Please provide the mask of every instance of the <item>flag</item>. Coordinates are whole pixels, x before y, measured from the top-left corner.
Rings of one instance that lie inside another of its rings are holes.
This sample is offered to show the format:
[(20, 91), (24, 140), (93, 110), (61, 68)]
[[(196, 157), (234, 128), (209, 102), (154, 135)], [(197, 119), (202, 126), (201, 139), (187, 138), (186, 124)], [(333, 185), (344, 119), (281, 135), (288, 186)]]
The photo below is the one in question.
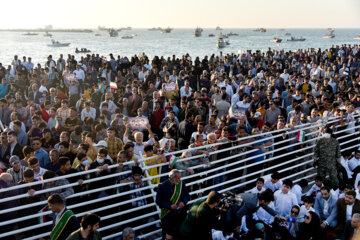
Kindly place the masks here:
[(110, 82), (110, 88), (113, 89), (118, 89), (117, 84), (116, 82)]
[(54, 127), (57, 131), (60, 127), (60, 124), (57, 118), (58, 117), (55, 117), (54, 126)]
[(302, 130), (299, 130), (297, 135), (297, 139), (295, 139), (299, 142), (304, 142), (306, 137), (305, 135), (307, 134)]
[(162, 89), (158, 92), (158, 96), (159, 98), (163, 96), (164, 94), (163, 95), (163, 90)]
[(231, 106), (229, 109), (229, 114), (230, 118), (233, 118), (234, 116), (234, 106)]
[(249, 84), (249, 87), (252, 87), (253, 85), (253, 79), (252, 79)]
[(178, 90), (178, 78), (176, 78), (176, 82), (175, 89)]
[(178, 159), (175, 155), (170, 155), (169, 158), (169, 168), (173, 168), (175, 166), (176, 162)]
[[(46, 221), (46, 215), (43, 215), (38, 217), (38, 222), (39, 224), (47, 222)], [(39, 212), (39, 213), (43, 213), (46, 212), (47, 208), (47, 206), (43, 207)]]

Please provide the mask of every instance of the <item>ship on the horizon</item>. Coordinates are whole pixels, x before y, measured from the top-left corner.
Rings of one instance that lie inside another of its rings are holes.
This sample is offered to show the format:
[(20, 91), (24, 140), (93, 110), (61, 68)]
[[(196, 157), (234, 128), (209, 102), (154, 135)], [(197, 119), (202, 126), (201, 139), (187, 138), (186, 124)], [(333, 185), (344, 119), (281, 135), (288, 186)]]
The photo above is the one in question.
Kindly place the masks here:
[(28, 36), (34, 36), (39, 34), (37, 33), (28, 32), (21, 35)]
[(323, 38), (330, 39), (334, 38), (335, 37), (334, 30), (335, 29), (329, 28), (328, 29), (328, 34), (324, 36), (323, 37)]
[(168, 27), (169, 28), (161, 29), (161, 33), (170, 33), (172, 30), (172, 28)]
[(114, 29), (110, 29), (108, 30), (110, 37), (118, 37), (118, 31)]
[(193, 33), (194, 37), (200, 37), (202, 32), (202, 29), (198, 27), (195, 29), (194, 35)]
[(158, 28), (152, 27), (154, 28), (149, 28), (148, 31), (161, 31), (162, 30), (159, 26)]
[(262, 33), (266, 32), (266, 29), (265, 28), (259, 28), (252, 31), (257, 32), (264, 32)]
[(221, 27), (217, 26), (216, 29), (217, 30), (223, 30)]

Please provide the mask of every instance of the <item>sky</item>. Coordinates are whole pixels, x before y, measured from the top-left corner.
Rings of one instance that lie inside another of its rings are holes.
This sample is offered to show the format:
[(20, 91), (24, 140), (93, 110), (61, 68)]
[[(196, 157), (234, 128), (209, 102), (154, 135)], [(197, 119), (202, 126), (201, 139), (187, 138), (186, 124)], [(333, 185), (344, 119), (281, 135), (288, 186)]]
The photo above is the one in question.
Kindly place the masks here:
[(63, 0), (59, 1), (37, 0), (33, 1), (25, 0), (18, 0), (14, 1), (6, 0), (1, 2), (2, 12), (0, 16), (0, 29), (27, 28), (42, 28), (46, 25), (51, 25), (55, 28), (96, 28), (100, 26), (119, 28), (129, 26), (133, 28), (169, 27), (176, 28), (194, 28), (198, 26), (204, 28), (214, 28), (218, 26), (225, 28), (256, 28), (260, 27), (271, 28), (360, 28), (360, 0), (226, 0), (129, 0)]

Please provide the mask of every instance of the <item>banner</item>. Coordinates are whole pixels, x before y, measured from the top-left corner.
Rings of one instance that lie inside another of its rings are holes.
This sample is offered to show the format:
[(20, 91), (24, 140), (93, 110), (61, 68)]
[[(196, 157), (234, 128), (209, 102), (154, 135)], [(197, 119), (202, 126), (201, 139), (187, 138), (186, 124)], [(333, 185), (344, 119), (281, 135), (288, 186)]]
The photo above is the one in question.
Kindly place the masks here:
[(65, 74), (64, 78), (66, 78), (64, 79), (68, 81), (75, 80), (77, 79), (75, 74)]
[(229, 112), (230, 118), (233, 118), (239, 120), (244, 120), (245, 111), (242, 109), (236, 109), (232, 106), (231, 108), (230, 106)]
[(146, 128), (146, 127), (149, 122), (147, 117), (129, 117), (128, 119), (128, 123), (132, 129), (142, 129)]
[(176, 83), (174, 82), (170, 82), (172, 83), (164, 83), (164, 91), (167, 92), (172, 92), (177, 90), (176, 87)]

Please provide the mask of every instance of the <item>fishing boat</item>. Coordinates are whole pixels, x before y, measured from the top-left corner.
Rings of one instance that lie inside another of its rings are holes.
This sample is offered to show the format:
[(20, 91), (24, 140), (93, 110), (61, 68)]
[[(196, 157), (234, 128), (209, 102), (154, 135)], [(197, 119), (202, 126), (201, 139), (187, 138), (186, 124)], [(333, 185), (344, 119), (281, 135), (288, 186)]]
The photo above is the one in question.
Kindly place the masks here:
[(47, 45), (49, 47), (66, 47), (70, 45), (70, 43), (61, 43), (58, 41), (52, 40), (52, 43)]
[(129, 35), (125, 35), (120, 38), (124, 39), (132, 39), (133, 37)]
[(231, 32), (226, 35), (228, 36), (239, 36), (239, 34)]
[(270, 42), (279, 43), (283, 40), (282, 39), (275, 37), (271, 40), (270, 41)]
[(285, 32), (285, 36), (291, 36), (291, 33), (287, 32), (286, 34)]
[(53, 35), (47, 32), (43, 35), (47, 37), (52, 37)]
[(323, 37), (323, 38), (330, 39), (334, 38), (335, 37), (334, 30), (335, 29), (329, 28), (328, 29), (328, 34), (324, 36)]
[(110, 29), (108, 30), (110, 37), (118, 37), (118, 31), (114, 29)]
[(357, 40), (360, 40), (360, 35), (358, 35), (358, 36), (353, 39)]
[(215, 35), (214, 34), (210, 34), (207, 36), (211, 37), (215, 37)]
[(195, 30), (194, 35), (193, 33), (194, 37), (200, 37), (202, 32), (201, 28), (197, 27)]
[(38, 35), (38, 33), (34, 33), (28, 32), (21, 35), (28, 36), (34, 36)]
[(223, 30), (221, 27), (217, 26), (216, 29), (217, 30)]
[(298, 38), (294, 37), (289, 38), (291, 39), (287, 39), (287, 41), (305, 41), (306, 39), (302, 37)]
[(148, 31), (160, 31), (163, 30), (159, 27), (157, 28), (153, 27), (153, 28), (148, 29)]
[(217, 43), (216, 47), (219, 48), (217, 49), (224, 48), (226, 45), (226, 43), (222, 37), (219, 37)]
[(169, 33), (173, 30), (172, 29), (168, 27), (169, 28), (161, 29), (161, 33)]
[(80, 50), (77, 48), (76, 47), (75, 53), (89, 53), (92, 51), (90, 50), (85, 48), (81, 48)]

